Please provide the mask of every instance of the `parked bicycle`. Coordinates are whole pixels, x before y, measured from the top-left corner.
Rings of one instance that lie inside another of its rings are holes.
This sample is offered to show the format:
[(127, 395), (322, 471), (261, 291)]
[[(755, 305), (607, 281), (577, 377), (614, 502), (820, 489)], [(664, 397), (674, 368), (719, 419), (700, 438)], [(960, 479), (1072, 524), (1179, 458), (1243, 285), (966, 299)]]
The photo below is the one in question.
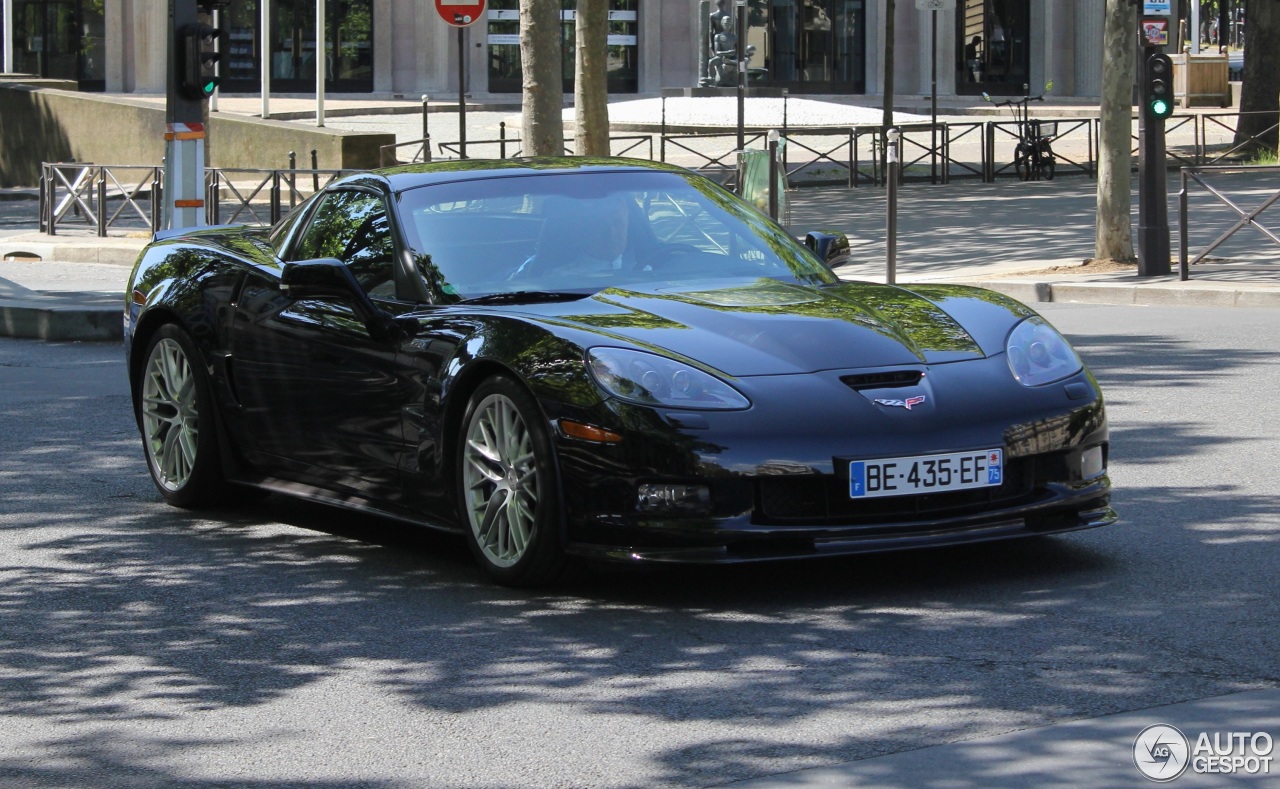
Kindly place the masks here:
[[(1056, 161), (1051, 145), (1051, 138), (1057, 134), (1057, 124), (1029, 118), (1029, 103), (1033, 101), (1044, 101), (1044, 95), (1030, 97), (1028, 86), (1024, 84), (1024, 99), (994, 103), (995, 107), (1009, 106), (1018, 125), (1019, 136), (1013, 164), (1020, 180), (1052, 180), (1055, 173)], [(985, 91), (982, 98), (989, 102), (993, 100)], [(1052, 89), (1052, 81), (1046, 85), (1046, 92)]]

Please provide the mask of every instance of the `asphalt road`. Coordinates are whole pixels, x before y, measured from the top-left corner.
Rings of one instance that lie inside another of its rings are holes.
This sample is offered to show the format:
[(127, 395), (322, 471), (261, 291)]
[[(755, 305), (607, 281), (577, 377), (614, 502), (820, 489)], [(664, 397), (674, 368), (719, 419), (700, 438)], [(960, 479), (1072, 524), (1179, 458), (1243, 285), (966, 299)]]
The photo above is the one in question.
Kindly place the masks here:
[(1065, 537), (915, 553), (735, 569), (593, 572), (555, 589), (532, 594), (493, 587), (482, 579), (460, 542), (286, 500), (198, 515), (165, 508), (146, 477), (117, 346), (0, 341), (0, 787), (604, 787), (707, 786), (981, 736), (1280, 684), (1279, 596), (1280, 538), (1274, 482), (1277, 461), (1280, 311), (1044, 305), (1044, 312), (1077, 343), (1109, 394), (1118, 526)]

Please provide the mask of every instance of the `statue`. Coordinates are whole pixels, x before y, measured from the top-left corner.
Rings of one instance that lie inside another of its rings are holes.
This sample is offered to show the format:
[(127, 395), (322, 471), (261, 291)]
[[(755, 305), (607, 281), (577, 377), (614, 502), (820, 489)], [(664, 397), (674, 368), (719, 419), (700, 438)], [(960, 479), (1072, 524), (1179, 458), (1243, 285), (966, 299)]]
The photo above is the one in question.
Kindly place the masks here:
[[(708, 39), (703, 45), (704, 53), (709, 53), (707, 60), (707, 76), (701, 79), (700, 87), (733, 87), (737, 85), (738, 77), (737, 48), (738, 44), (733, 15), (724, 9), (728, 0), (717, 0), (715, 9), (709, 13), (709, 24)], [(743, 53), (745, 62), (749, 62), (756, 50), (755, 45), (748, 45)]]

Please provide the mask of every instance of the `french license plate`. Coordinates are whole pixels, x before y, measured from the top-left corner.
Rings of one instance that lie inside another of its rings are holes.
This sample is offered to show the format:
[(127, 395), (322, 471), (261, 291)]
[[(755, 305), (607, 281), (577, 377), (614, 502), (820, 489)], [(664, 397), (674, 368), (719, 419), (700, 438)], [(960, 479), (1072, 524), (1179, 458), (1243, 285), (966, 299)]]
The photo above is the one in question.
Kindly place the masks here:
[(850, 462), (850, 497), (863, 498), (942, 492), (997, 486), (1003, 482), (1003, 453), (1001, 448), (966, 452), (854, 461)]

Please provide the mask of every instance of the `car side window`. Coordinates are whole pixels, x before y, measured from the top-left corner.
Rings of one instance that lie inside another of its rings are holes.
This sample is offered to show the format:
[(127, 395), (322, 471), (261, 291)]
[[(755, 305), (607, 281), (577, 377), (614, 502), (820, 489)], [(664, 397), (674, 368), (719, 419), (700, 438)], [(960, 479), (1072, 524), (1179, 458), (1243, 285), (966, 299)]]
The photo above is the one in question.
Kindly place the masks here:
[(394, 243), (390, 225), (383, 201), (377, 196), (357, 191), (336, 191), (324, 196), (311, 221), (297, 243), (291, 256), (295, 260), (322, 258), (336, 258), (348, 266), (366, 292), (372, 296), (395, 297), (394, 264)]

